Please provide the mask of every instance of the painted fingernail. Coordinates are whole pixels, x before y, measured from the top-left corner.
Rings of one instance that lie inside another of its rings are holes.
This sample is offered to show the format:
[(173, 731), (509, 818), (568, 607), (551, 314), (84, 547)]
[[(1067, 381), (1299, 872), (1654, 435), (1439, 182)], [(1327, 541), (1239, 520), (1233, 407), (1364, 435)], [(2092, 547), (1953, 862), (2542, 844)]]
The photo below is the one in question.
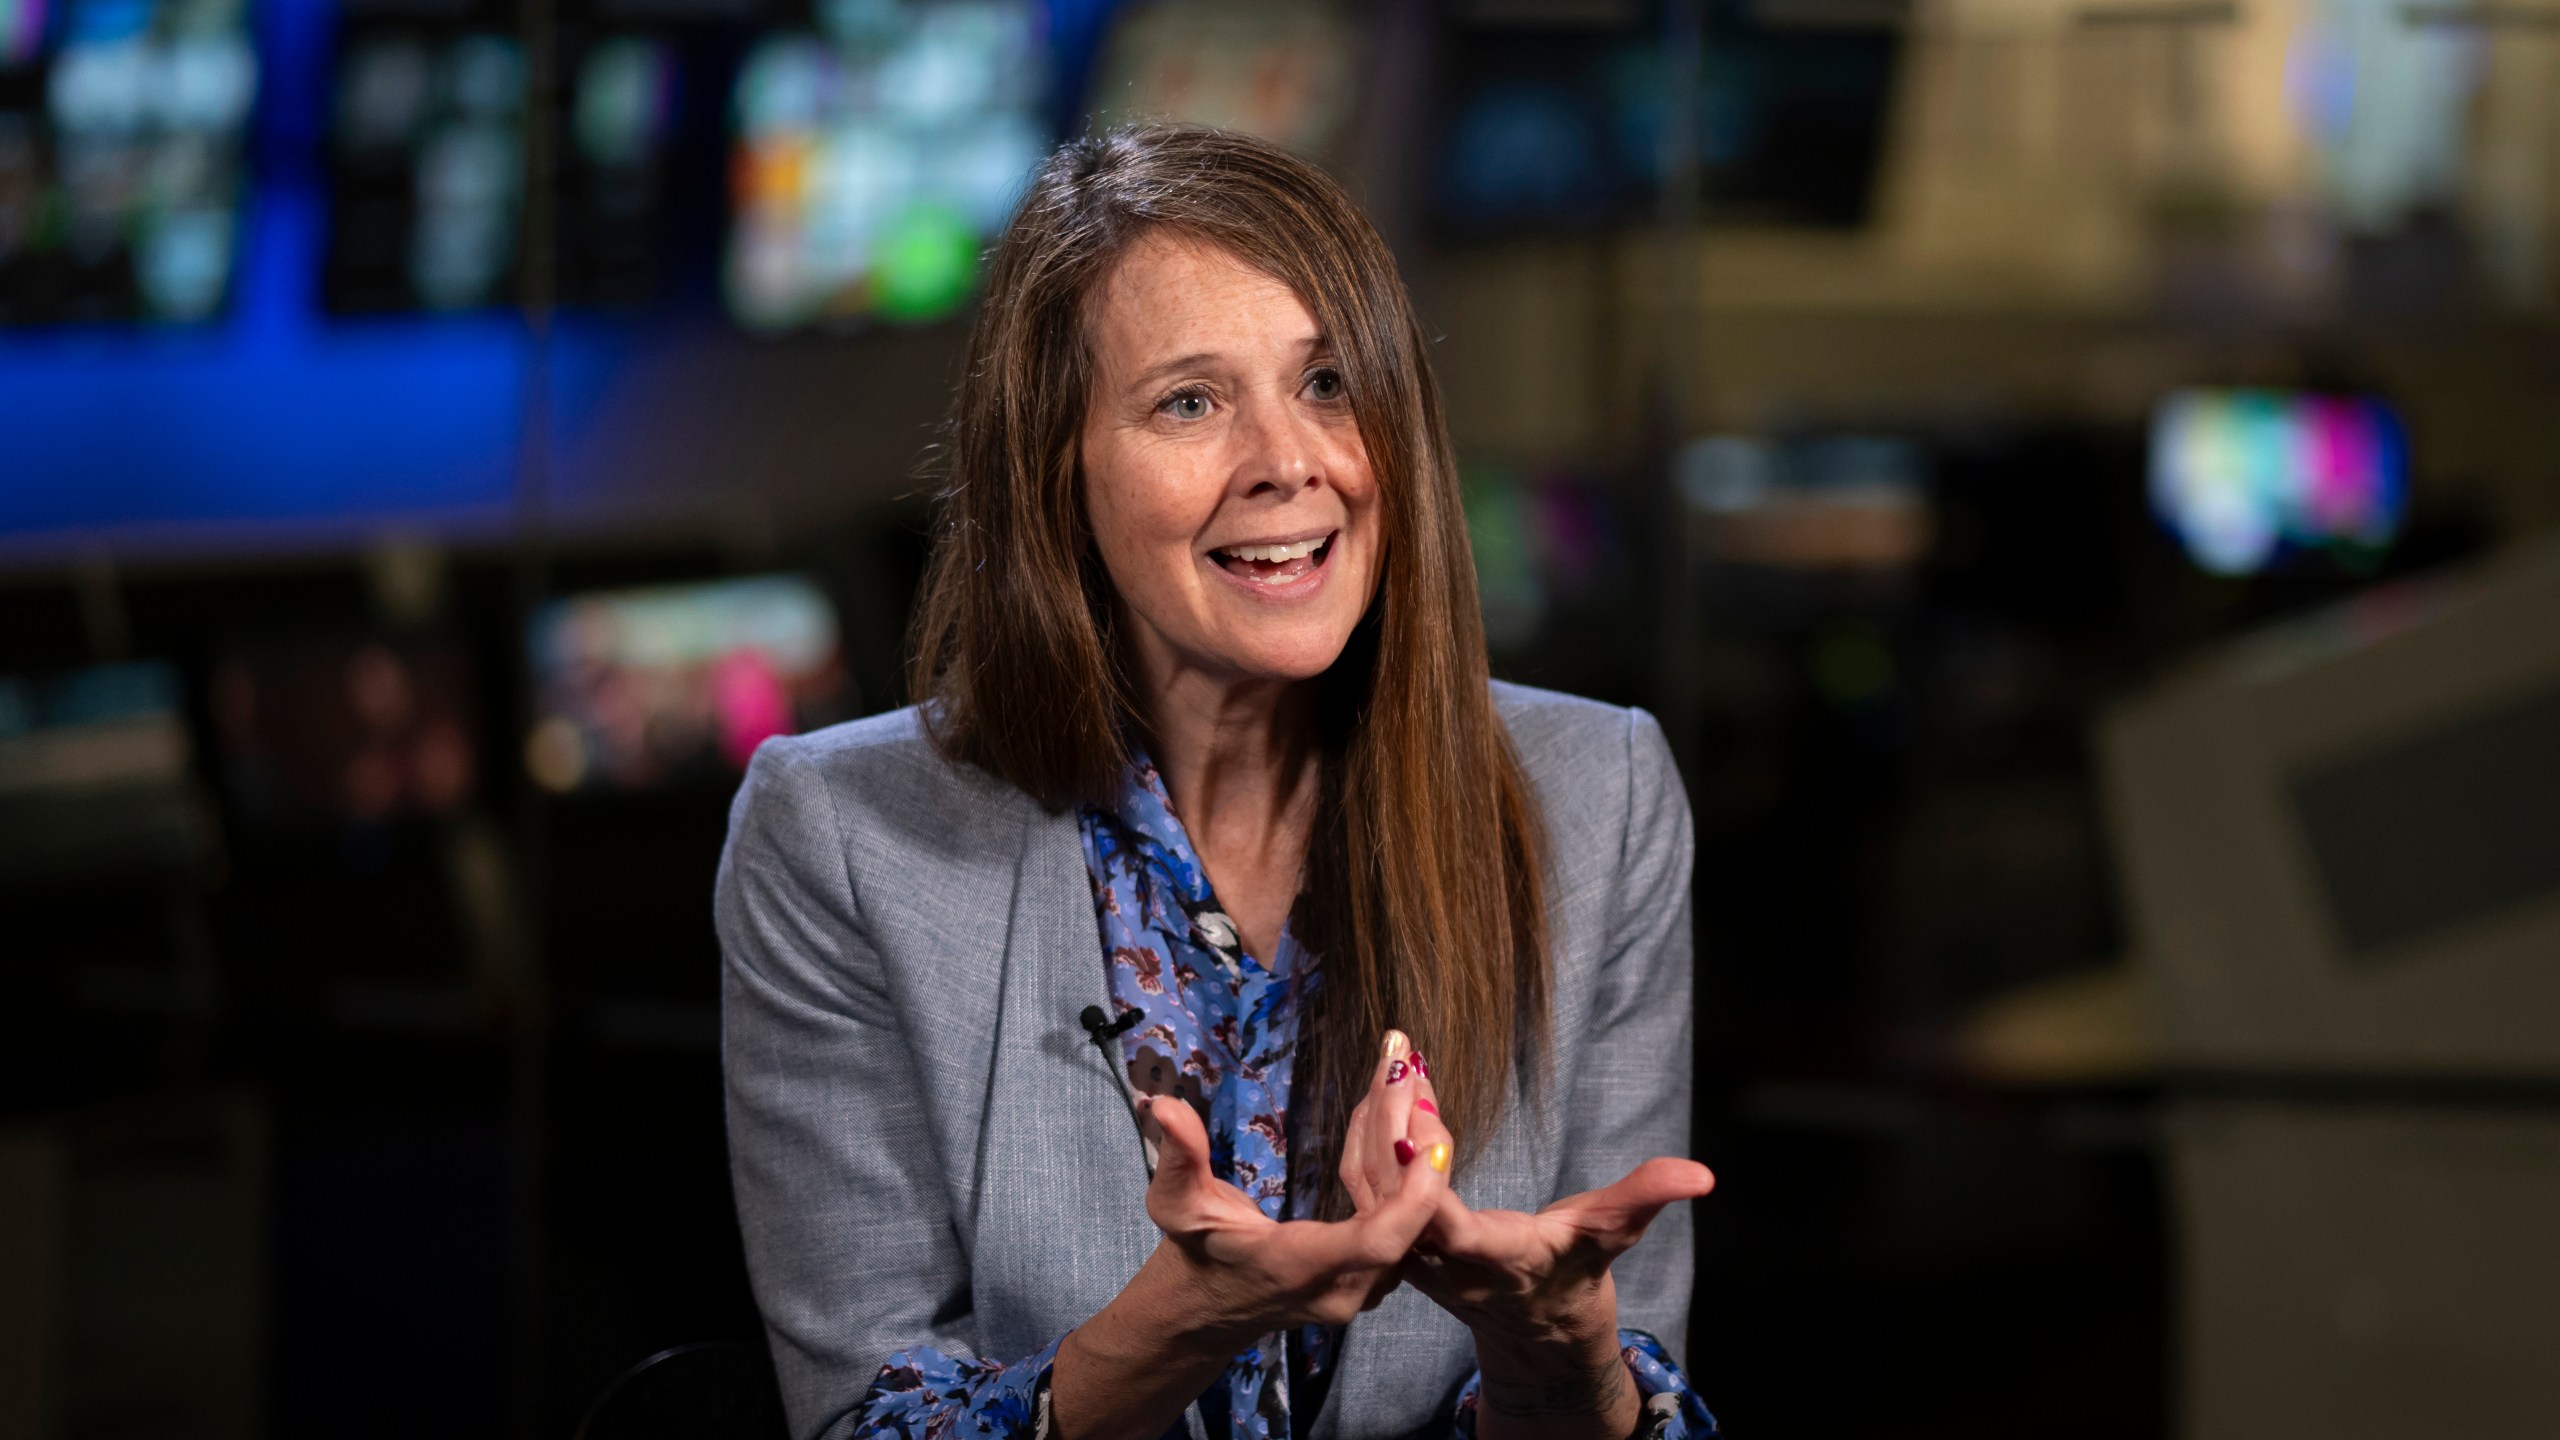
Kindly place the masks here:
[(1450, 1166), (1450, 1146), (1445, 1142), (1434, 1142), (1425, 1154), (1426, 1161), (1433, 1170), (1446, 1173)]
[(1399, 1166), (1409, 1165), (1416, 1156), (1416, 1149), (1410, 1140), (1399, 1138), (1394, 1143), (1392, 1148)]
[(1390, 1085), (1402, 1083), (1412, 1072), (1407, 1061), (1399, 1059), (1390, 1061), (1384, 1081)]
[(1426, 1097), (1415, 1102), (1417, 1108), (1427, 1113), (1437, 1116), (1439, 1112), (1435, 1103)]
[(1384, 1058), (1390, 1061), (1404, 1061), (1412, 1052), (1411, 1042), (1403, 1031), (1396, 1029), (1390, 1029), (1385, 1033), (1382, 1053)]
[(1412, 1065), (1417, 1072), (1426, 1078), (1430, 1076), (1430, 1070), (1422, 1054), (1417, 1050), (1411, 1056)]

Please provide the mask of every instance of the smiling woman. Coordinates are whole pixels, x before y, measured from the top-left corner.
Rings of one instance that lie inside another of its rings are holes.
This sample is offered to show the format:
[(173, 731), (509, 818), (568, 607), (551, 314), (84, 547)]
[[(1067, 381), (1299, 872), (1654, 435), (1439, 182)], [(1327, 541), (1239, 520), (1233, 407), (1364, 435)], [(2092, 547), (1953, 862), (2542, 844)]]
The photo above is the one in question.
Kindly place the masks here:
[(1267, 144), (1203, 129), (1145, 126), (1071, 143), (1044, 165), (996, 252), (952, 419), (933, 562), (916, 626), (915, 709), (764, 746), (737, 801), (719, 893), (733, 1164), (748, 1258), (797, 1430), (808, 1436), (1303, 1437), (1691, 1437), (1714, 1426), (1675, 1363), (1691, 1285), (1687, 1202), (1713, 1181), (1687, 1161), (1690, 835), (1677, 775), (1649, 716), (1490, 683), (1456, 479), (1419, 325), (1377, 234), (1323, 172)]

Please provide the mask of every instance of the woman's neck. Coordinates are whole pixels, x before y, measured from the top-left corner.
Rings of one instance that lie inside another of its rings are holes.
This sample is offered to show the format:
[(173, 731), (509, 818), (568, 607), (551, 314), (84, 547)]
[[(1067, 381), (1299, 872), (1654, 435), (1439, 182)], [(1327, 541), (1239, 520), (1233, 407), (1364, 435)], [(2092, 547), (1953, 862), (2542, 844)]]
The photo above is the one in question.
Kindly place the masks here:
[(1316, 812), (1318, 752), (1312, 691), (1308, 684), (1216, 676), (1176, 664), (1142, 665), (1152, 755), (1185, 832), (1250, 953), (1268, 960), (1294, 900)]

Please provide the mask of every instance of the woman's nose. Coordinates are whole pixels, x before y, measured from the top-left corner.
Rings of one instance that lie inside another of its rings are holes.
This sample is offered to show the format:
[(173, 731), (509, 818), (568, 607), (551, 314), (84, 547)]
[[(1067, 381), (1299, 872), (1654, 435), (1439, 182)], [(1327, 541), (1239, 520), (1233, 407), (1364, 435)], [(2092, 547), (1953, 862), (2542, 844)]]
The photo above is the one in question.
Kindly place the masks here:
[(1249, 495), (1272, 491), (1286, 496), (1319, 483), (1326, 477), (1322, 454), (1312, 427), (1286, 401), (1271, 401), (1246, 406), (1237, 435), (1243, 446), (1235, 474), (1239, 491)]

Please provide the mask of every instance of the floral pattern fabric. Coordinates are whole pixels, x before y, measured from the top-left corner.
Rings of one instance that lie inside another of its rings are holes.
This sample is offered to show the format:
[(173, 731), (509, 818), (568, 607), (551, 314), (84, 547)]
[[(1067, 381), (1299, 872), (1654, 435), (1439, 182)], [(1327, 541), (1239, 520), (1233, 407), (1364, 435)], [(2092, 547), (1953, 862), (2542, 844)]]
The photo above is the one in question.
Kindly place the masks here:
[[(1316, 964), (1285, 927), (1267, 960), (1248, 954), (1213, 892), (1153, 763), (1140, 755), (1127, 772), (1112, 808), (1086, 806), (1078, 817), (1117, 1017), (1140, 1016), (1120, 1040), (1131, 1088), (1139, 1094), (1178, 1096), (1202, 1115), (1214, 1174), (1234, 1184), (1273, 1219), (1312, 1214), (1320, 1178), (1308, 1166), (1293, 1175), (1289, 1101), (1301, 1009), (1319, 981)], [(892, 1355), (865, 1397), (854, 1435), (905, 1440), (1031, 1439), (1044, 1430), (1046, 1390), (1056, 1342), (1028, 1359), (999, 1365), (921, 1347)], [(1208, 1434), (1223, 1440), (1292, 1440), (1289, 1345), (1274, 1333), (1238, 1354), (1198, 1406)], [(1622, 1330), (1623, 1353), (1646, 1404), (1642, 1440), (1707, 1440), (1717, 1434), (1714, 1420), (1653, 1336)], [(1339, 1333), (1310, 1325), (1294, 1337), (1300, 1377), (1318, 1381), (1331, 1366)], [(1478, 1380), (1471, 1377), (1460, 1394), (1454, 1422), (1459, 1436), (1473, 1438)], [(1165, 1440), (1185, 1440), (1187, 1423), (1177, 1422)]]
[[(1620, 1330), (1621, 1357), (1629, 1367), (1642, 1401), (1637, 1440), (1713, 1440), (1720, 1432), (1714, 1418), (1680, 1369), (1655, 1337), (1639, 1330)], [(1475, 1440), (1481, 1374), (1470, 1378), (1459, 1394), (1455, 1432), (1460, 1440)]]
[(1035, 1355), (1012, 1365), (988, 1363), (923, 1346), (891, 1355), (866, 1393), (853, 1434), (867, 1440), (1028, 1440), (1045, 1429), (1046, 1391), (1058, 1344), (1054, 1342)]
[[(1208, 1136), (1212, 1174), (1234, 1185), (1275, 1222), (1292, 1213), (1288, 1107), (1300, 1010), (1316, 979), (1309, 960), (1285, 926), (1267, 962), (1250, 955), (1217, 899), (1153, 763), (1141, 756), (1129, 769), (1112, 809), (1085, 808), (1080, 825), (1117, 1018), (1143, 1017), (1121, 1037), (1130, 1085), (1138, 1094), (1179, 1097), (1199, 1112)], [(1201, 1406), (1210, 1433), (1238, 1440), (1290, 1440), (1287, 1338), (1275, 1332), (1238, 1354)], [(1312, 1326), (1300, 1338), (1310, 1373), (1320, 1372), (1330, 1355), (1329, 1338)]]

